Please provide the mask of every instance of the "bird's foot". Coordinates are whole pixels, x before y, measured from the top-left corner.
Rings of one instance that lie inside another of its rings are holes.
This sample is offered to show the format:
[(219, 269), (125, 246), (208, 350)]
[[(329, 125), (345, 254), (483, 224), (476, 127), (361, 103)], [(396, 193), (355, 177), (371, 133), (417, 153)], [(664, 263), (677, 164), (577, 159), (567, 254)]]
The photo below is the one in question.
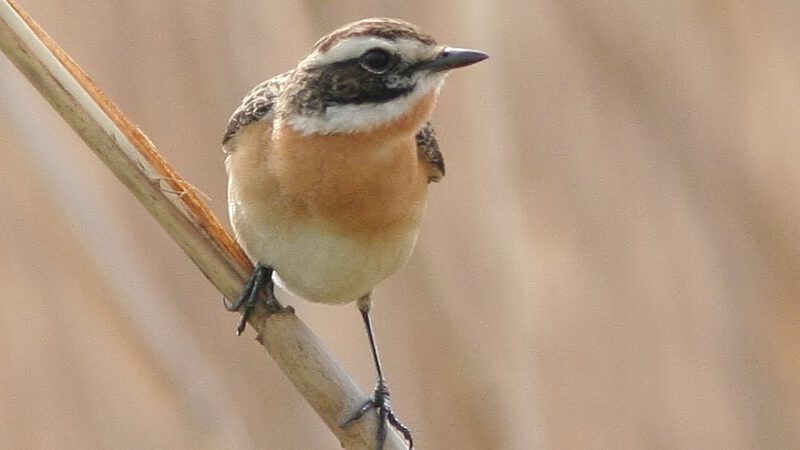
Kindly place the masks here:
[(413, 449), (413, 441), (411, 432), (395, 415), (391, 408), (389, 399), (390, 397), (389, 391), (384, 381), (380, 380), (377, 384), (371, 397), (356, 411), (344, 422), (342, 426), (346, 427), (362, 417), (365, 413), (371, 409), (376, 409), (379, 418), (376, 441), (377, 445), (376, 450), (382, 450), (387, 436), (387, 424), (391, 426), (402, 434), (409, 445), (409, 450)]
[(253, 273), (246, 283), (242, 292), (235, 302), (228, 304), (227, 299), (223, 298), (223, 302), (226, 309), (233, 312), (244, 309), (243, 313), (237, 328), (237, 335), (241, 335), (246, 327), (247, 321), (259, 298), (258, 293), (262, 288), (266, 294), (266, 299), (265, 304), (268, 311), (273, 312), (279, 311), (281, 307), (276, 298), (274, 292), (274, 283), (272, 280), (273, 268), (258, 263), (255, 267)]

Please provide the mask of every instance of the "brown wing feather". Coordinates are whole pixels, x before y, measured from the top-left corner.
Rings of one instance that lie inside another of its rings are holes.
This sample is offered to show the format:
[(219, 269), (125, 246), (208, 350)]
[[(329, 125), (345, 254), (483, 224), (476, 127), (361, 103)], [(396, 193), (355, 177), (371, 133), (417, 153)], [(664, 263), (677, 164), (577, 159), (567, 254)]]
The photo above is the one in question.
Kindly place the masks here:
[[(242, 101), (240, 105), (234, 112), (229, 120), (222, 142), (223, 146), (232, 138), (234, 137), (239, 130), (248, 125), (262, 120), (271, 118), (274, 103), (284, 84), (291, 74), (291, 71), (276, 76), (265, 81), (253, 88), (250, 92)], [(230, 150), (226, 147), (226, 151)]]
[(426, 122), (422, 129), (417, 133), (416, 138), (419, 158), (428, 164), (428, 182), (437, 182), (441, 180), (445, 174), (445, 165), (443, 155), (439, 149), (438, 142), (436, 138), (436, 134), (430, 122)]

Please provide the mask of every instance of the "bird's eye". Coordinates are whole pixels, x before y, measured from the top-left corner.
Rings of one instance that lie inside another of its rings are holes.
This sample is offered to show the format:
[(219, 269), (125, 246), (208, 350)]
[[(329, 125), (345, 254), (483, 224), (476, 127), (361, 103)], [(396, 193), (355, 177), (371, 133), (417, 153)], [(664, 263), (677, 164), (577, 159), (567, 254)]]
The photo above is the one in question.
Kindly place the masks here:
[(367, 50), (361, 57), (360, 60), (362, 67), (371, 72), (380, 74), (387, 71), (392, 61), (392, 55), (385, 50), (378, 48)]

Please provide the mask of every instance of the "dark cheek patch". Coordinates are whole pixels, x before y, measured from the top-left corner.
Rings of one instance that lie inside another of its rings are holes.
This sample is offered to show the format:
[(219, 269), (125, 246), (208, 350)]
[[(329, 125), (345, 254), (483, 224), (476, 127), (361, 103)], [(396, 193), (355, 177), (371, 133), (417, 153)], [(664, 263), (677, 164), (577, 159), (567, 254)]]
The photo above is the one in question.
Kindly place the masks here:
[(336, 99), (340, 99), (343, 101), (350, 99), (356, 98), (359, 94), (361, 87), (358, 79), (351, 77), (334, 77), (330, 86), (330, 97)]
[(414, 89), (414, 84), (389, 87), (390, 84), (395, 85), (396, 83), (389, 83), (389, 77), (398, 75), (384, 74), (374, 74), (363, 69), (357, 61), (353, 60), (334, 65), (319, 73), (319, 82), (323, 89), (323, 101), (326, 106), (350, 104), (381, 103), (389, 101), (410, 93)]

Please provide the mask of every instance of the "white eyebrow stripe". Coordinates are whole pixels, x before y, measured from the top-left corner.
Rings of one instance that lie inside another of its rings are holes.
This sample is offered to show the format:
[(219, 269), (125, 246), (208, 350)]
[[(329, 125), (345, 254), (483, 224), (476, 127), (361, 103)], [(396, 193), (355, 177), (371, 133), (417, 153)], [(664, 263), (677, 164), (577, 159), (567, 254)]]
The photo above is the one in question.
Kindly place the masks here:
[(346, 40), (324, 53), (313, 53), (307, 60), (308, 64), (313, 67), (317, 67), (326, 65), (337, 62), (355, 58), (359, 56), (369, 49), (378, 47), (379, 48), (391, 49), (391, 42), (385, 39), (369, 36), (360, 36), (351, 38)]
[(306, 58), (306, 63), (310, 67), (318, 67), (338, 62), (356, 58), (368, 50), (374, 48), (381, 48), (391, 52), (400, 54), (405, 58), (415, 61), (421, 60), (431, 56), (435, 52), (434, 48), (414, 39), (406, 39), (390, 40), (374, 36), (356, 36), (344, 40), (323, 54), (318, 52), (313, 53)]

